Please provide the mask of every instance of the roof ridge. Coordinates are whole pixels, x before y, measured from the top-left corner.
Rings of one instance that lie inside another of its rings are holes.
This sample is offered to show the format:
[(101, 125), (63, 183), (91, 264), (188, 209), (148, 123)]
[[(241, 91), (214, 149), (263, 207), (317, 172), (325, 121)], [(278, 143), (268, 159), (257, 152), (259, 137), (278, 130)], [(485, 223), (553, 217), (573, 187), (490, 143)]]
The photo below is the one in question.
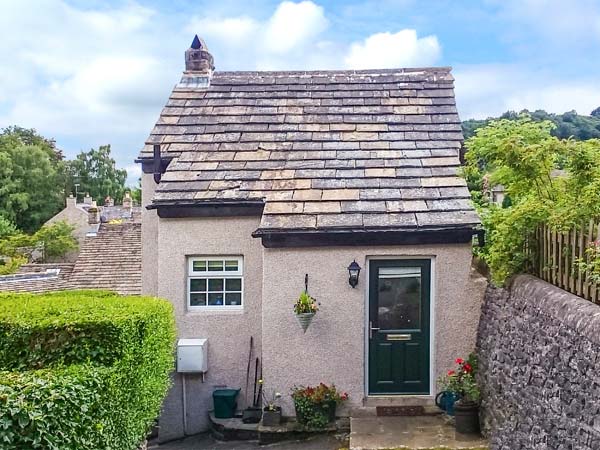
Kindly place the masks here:
[(282, 76), (297, 75), (311, 75), (320, 74), (329, 75), (333, 74), (352, 75), (375, 75), (380, 74), (384, 75), (410, 73), (426, 71), (431, 72), (441, 72), (448, 73), (452, 71), (452, 66), (426, 66), (424, 67), (392, 68), (382, 69), (326, 69), (304, 70), (276, 71), (217, 71), (213, 72), (213, 77), (216, 75), (238, 76), (257, 75)]

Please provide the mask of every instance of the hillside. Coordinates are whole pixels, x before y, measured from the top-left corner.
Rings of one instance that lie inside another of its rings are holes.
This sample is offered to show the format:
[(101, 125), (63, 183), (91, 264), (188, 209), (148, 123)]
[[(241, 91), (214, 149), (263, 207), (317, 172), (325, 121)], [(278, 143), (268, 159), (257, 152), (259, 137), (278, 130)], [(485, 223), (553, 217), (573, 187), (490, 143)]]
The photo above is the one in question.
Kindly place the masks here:
[(600, 106), (589, 115), (580, 115), (575, 111), (566, 112), (562, 114), (549, 113), (543, 110), (537, 110), (532, 112), (524, 110), (519, 113), (512, 111), (507, 111), (499, 117), (482, 120), (472, 119), (463, 121), (462, 124), (465, 140), (473, 135), (475, 130), (488, 124), (491, 120), (500, 119), (516, 119), (520, 114), (525, 113), (529, 114), (534, 120), (548, 120), (553, 122), (557, 127), (551, 132), (555, 136), (564, 139), (571, 137), (577, 140), (584, 140), (596, 138), (600, 138)]

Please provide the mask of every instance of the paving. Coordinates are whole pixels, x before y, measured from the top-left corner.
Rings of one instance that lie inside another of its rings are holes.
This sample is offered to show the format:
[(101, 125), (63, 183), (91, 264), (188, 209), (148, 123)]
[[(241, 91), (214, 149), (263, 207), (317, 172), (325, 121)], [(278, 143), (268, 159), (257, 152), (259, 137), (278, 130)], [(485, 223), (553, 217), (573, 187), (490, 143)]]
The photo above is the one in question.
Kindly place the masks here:
[(441, 415), (437, 416), (419, 416), (413, 417), (409, 416), (391, 417), (360, 417), (351, 419), (350, 450), (386, 450), (390, 449), (425, 450), (443, 449), (448, 450), (460, 449), (465, 450), (488, 450), (487, 441), (479, 436), (467, 435), (462, 435), (456, 432), (453, 426), (446, 421)]
[(235, 441), (225, 442), (217, 441), (208, 434), (201, 434), (184, 439), (167, 443), (160, 445), (150, 445), (148, 450), (254, 450), (261, 449), (268, 450), (272, 449), (287, 450), (337, 450), (347, 447), (342, 442), (331, 435), (321, 435), (310, 439), (299, 441), (290, 441), (267, 445), (260, 445), (255, 441)]

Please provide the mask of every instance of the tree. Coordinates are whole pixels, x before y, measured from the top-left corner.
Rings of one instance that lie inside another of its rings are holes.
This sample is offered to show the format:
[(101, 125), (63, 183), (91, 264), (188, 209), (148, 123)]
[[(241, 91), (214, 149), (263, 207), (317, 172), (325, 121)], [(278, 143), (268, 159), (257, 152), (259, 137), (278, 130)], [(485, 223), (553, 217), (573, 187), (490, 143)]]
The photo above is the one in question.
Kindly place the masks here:
[(69, 174), (69, 189), (74, 192), (74, 184), (78, 183), (80, 185), (77, 191), (87, 193), (94, 198), (101, 204), (108, 195), (118, 202), (122, 201), (125, 190), (125, 184), (127, 176), (126, 170), (118, 169), (115, 161), (111, 156), (111, 150), (110, 145), (99, 146), (98, 150), (92, 149), (87, 152), (82, 152), (77, 155), (76, 159), (68, 162)]
[[(45, 225), (35, 233), (30, 235), (14, 230), (5, 236), (0, 235), (0, 275), (15, 272), (23, 264), (33, 259), (33, 255), (36, 250), (42, 253), (41, 261), (44, 262), (51, 258), (61, 257), (69, 252), (78, 248), (78, 243), (73, 235), (74, 227), (63, 220), (49, 225)], [(0, 220), (0, 227), (2, 223)]]
[[(590, 116), (580, 115), (575, 111), (571, 111), (560, 114), (555, 114), (549, 113), (543, 110), (538, 110), (531, 112), (524, 110), (519, 113), (512, 111), (508, 111), (502, 114), (499, 119), (517, 120), (523, 114), (527, 114), (533, 121), (548, 121), (556, 125), (551, 131), (551, 135), (561, 139), (568, 139), (572, 137), (576, 140), (583, 140), (600, 138), (600, 108), (596, 108)], [(472, 137), (477, 129), (488, 125), (495, 118), (490, 118), (483, 120), (470, 119), (462, 123), (465, 139)]]
[[(528, 115), (522, 115), (516, 119), (504, 119), (490, 122), (487, 126), (478, 130), (475, 135), (467, 141), (466, 165), (464, 171), (486, 231), (486, 246), (478, 251), (480, 257), (489, 265), (494, 282), (501, 284), (511, 275), (524, 269), (529, 257), (524, 246), (540, 224), (545, 223), (555, 230), (564, 231), (592, 218), (600, 217), (600, 149), (600, 140), (594, 139), (579, 141), (572, 139), (560, 139), (552, 135), (555, 125), (549, 121), (535, 121)], [(490, 186), (501, 184), (510, 200), (501, 207), (481, 200), (486, 183)], [(552, 175), (560, 163), (565, 172), (559, 177)]]
[(2, 130), (0, 134), (0, 215), (14, 224), (20, 229), (27, 232), (33, 232), (63, 207), (65, 195), (65, 166), (62, 153), (55, 148), (53, 141), (43, 138), (34, 129), (25, 129), (18, 127), (9, 127)]
[(136, 187), (131, 189), (130, 192), (131, 197), (135, 205), (141, 205), (142, 201), (142, 193), (141, 182), (141, 178), (138, 178), (138, 181)]
[(8, 237), (12, 236), (17, 233), (17, 229), (15, 225), (13, 223), (1, 216), (0, 217), (0, 240)]

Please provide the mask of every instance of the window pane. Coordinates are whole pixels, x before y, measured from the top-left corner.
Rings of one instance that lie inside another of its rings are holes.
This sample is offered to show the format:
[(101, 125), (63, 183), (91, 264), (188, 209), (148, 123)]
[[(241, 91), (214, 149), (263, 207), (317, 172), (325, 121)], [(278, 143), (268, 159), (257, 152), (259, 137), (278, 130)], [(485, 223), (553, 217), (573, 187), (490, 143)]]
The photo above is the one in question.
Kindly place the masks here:
[(217, 305), (223, 305), (223, 293), (209, 293), (208, 296), (208, 304), (213, 306)]
[(241, 278), (230, 278), (232, 279), (227, 279), (225, 280), (226, 286), (226, 291), (241, 291), (242, 282)]
[(229, 260), (225, 261), (225, 270), (228, 271), (237, 271), (238, 269), (238, 261), (236, 260)]
[(384, 330), (421, 329), (421, 270), (419, 266), (391, 268), (380, 268), (378, 276), (378, 327)]
[(208, 261), (208, 271), (223, 271), (223, 261), (221, 260), (217, 261)]
[(208, 279), (208, 290), (211, 291), (223, 291), (223, 285), (224, 287), (223, 279), (220, 278), (216, 279)]
[(226, 296), (226, 304), (229, 305), (241, 305), (241, 293), (227, 293)]
[(206, 271), (206, 261), (202, 260), (197, 260), (199, 261), (193, 261), (193, 271), (196, 272), (202, 272)]
[(191, 292), (202, 291), (206, 291), (206, 279), (191, 279), (190, 282), (190, 290)]
[(191, 294), (190, 295), (190, 306), (205, 306), (206, 304), (206, 294), (202, 293), (193, 293)]

